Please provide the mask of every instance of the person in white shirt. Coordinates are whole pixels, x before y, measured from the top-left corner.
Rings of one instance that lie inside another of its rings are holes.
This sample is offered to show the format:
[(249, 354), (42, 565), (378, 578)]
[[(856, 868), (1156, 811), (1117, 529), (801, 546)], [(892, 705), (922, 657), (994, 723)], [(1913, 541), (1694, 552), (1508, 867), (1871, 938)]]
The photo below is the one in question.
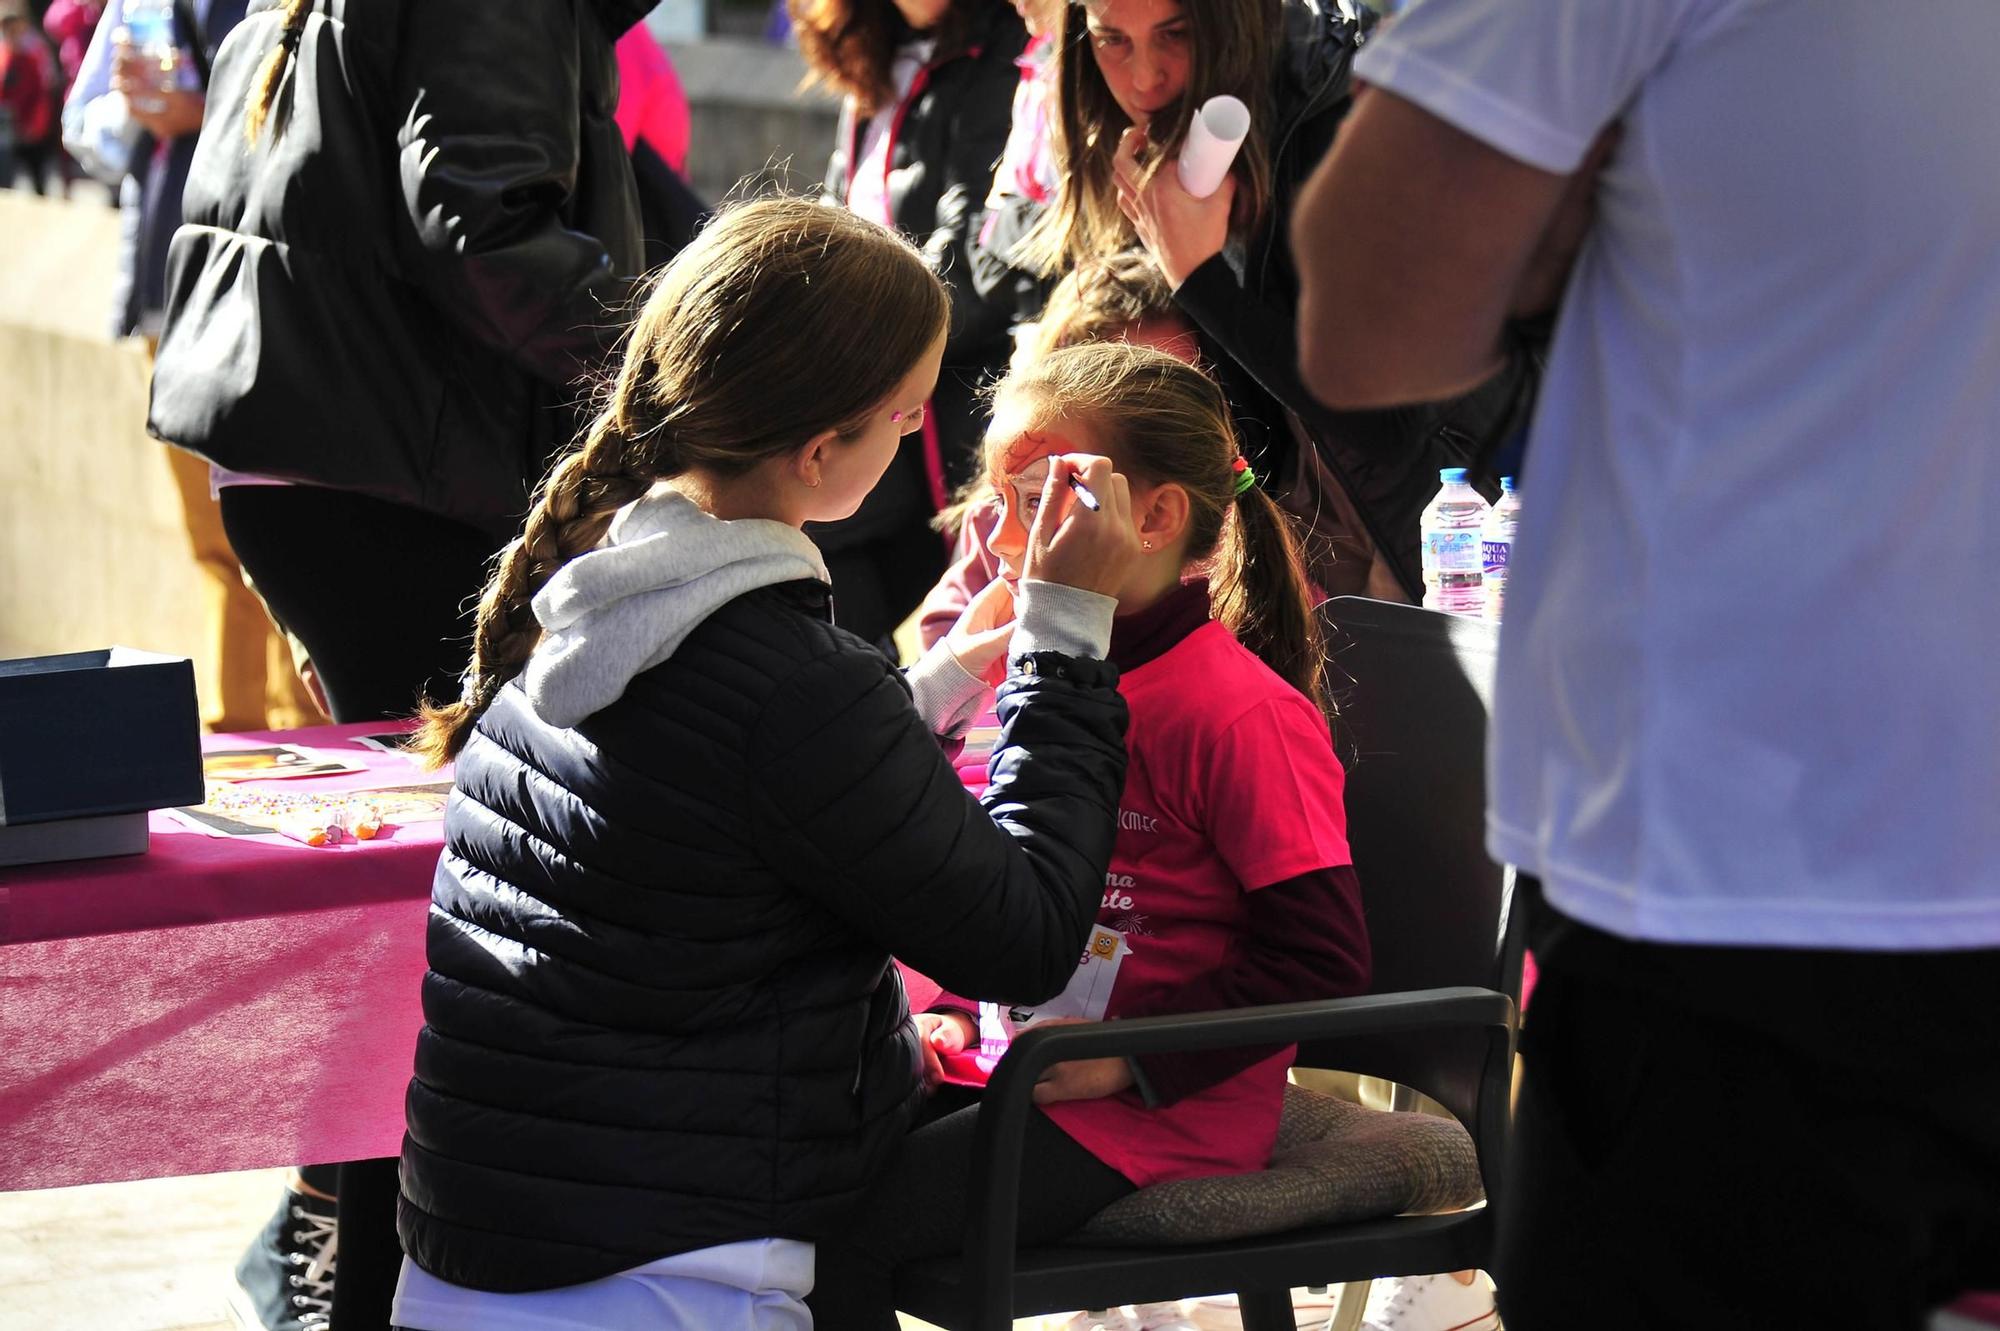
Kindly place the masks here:
[[(1934, 0), (1889, 11), (1860, 0), (1425, 0), (1361, 53), (1356, 76), (1370, 84), (1296, 218), (1303, 376), (1329, 404), (1356, 408), (1446, 397), (1490, 371), (1505, 321), (1561, 299), (1555, 342), (1530, 438), (1493, 717), (1488, 848), (1541, 880), (1546, 893), (1516, 1145), (1501, 1211), (1500, 1304), (1510, 1326), (1915, 1326), (1959, 1289), (2000, 1286), (2000, 938), (2000, 716), (1991, 687), (2000, 631), (1988, 575), (2000, 557), (2000, 154), (2000, 7), (1987, 0)], [(1638, 1298), (1647, 1265), (1675, 1267), (1674, 1297)]]

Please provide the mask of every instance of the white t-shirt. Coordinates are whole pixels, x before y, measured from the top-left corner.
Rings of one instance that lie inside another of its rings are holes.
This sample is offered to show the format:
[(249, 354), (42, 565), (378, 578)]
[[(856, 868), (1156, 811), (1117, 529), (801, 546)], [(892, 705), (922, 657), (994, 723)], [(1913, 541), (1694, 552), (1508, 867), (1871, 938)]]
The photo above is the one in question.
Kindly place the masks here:
[(433, 1277), (405, 1258), (390, 1317), (394, 1326), (425, 1331), (811, 1331), (812, 1319), (802, 1300), (813, 1285), (815, 1246), (795, 1240), (765, 1239), (733, 1243), (680, 1254), (584, 1284), (527, 1293), (493, 1293), (457, 1286)]
[(1559, 174), (1575, 167), (1601, 125), (1622, 120), (1625, 138), (1600, 185), (1598, 223), (1573, 274), (1531, 437), (1494, 708), (1489, 850), (1540, 874), (1560, 910), (1615, 934), (1663, 941), (1913, 950), (2000, 946), (2000, 598), (2000, 335), (2000, 2), (1941, 0), (1885, 7), (1876, 0), (1425, 0), (1362, 52), (1356, 71), (1514, 158)]

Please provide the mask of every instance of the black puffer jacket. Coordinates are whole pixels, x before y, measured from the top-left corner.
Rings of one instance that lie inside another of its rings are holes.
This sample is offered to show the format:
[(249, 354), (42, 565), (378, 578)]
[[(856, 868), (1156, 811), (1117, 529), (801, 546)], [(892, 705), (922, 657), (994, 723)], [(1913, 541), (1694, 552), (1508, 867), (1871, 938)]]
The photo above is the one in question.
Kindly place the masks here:
[(245, 151), (246, 94), (283, 28), (278, 0), (259, 0), (220, 48), (169, 264), (166, 321), (156, 364), (150, 430), (230, 468), (362, 492), (504, 533), (511, 531), (553, 449), (573, 431), (571, 383), (603, 365), (641, 262), (639, 216), (629, 162), (613, 116), (618, 89), (613, 40), (649, 6), (632, 0), (420, 0), (316, 0), (263, 136)]
[[(890, 214), (899, 230), (914, 240), (951, 292), (952, 323), (934, 402), (940, 460), (951, 489), (969, 477), (977, 466), (986, 415), (976, 390), (1005, 371), (1010, 351), (1012, 308), (1006, 296), (982, 295), (973, 285), (972, 247), (996, 167), (1011, 129), (1012, 99), (1020, 76), (1016, 62), (1028, 42), (1022, 21), (1007, 0), (961, 0), (976, 7), (955, 50), (936, 52), (895, 112), (887, 181)], [(864, 122), (847, 115), (828, 169), (827, 197), (845, 203)], [(921, 442), (913, 435), (900, 460), (860, 516), (863, 521), (882, 511), (882, 499), (906, 492), (913, 481), (927, 501), (921, 459), (912, 449)], [(900, 476), (906, 489), (892, 490)]]
[(961, 993), (1046, 997), (1066, 984), (1098, 906), (1124, 773), (1124, 710), (1111, 665), (1048, 655), (1001, 691), (1002, 734), (984, 810), (970, 799), (916, 711), (901, 677), (879, 654), (826, 622), (825, 585), (793, 582), (744, 595), (700, 623), (666, 663), (637, 676), (620, 700), (570, 731), (540, 722), (518, 684), (506, 687), (461, 756), (431, 913), (424, 1027), (409, 1095), (400, 1230), (405, 1249), (424, 1269), (461, 1286), (513, 1292), (580, 1282), (702, 1246), (760, 1237), (819, 1238), (894, 1155), (920, 1101), (918, 1050), (891, 952)]
[[(1349, 21), (1327, 0), (1288, 0), (1284, 7), (1285, 39), (1273, 77), (1278, 131), (1273, 139), (1273, 203), (1239, 255), (1218, 254), (1189, 274), (1174, 297), (1193, 321), (1232, 401), (1249, 420), (1245, 438), (1267, 483), (1278, 489), (1311, 471), (1292, 452), (1302, 438), (1312, 445), (1327, 483), (1341, 486), (1349, 503), (1328, 505), (1356, 517), (1365, 531), (1331, 534), (1339, 548), (1361, 552), (1364, 559), (1330, 569), (1315, 563), (1314, 576), (1328, 595), (1381, 591), (1345, 577), (1365, 575), (1367, 549), (1379, 551), (1410, 601), (1422, 596), (1419, 527), (1421, 511), (1438, 489), (1441, 467), (1472, 466), (1525, 417), (1538, 376), (1538, 363), (1528, 349), (1517, 351), (1507, 368), (1487, 384), (1448, 402), (1376, 411), (1336, 412), (1317, 402), (1300, 378), (1296, 328), (1299, 281), (1289, 245), (1289, 225), (1297, 195), (1328, 150), (1352, 102), (1351, 61), (1373, 20)], [(1489, 498), (1498, 498), (1497, 477), (1480, 478)], [(1294, 507), (1315, 516), (1328, 510), (1309, 502)]]

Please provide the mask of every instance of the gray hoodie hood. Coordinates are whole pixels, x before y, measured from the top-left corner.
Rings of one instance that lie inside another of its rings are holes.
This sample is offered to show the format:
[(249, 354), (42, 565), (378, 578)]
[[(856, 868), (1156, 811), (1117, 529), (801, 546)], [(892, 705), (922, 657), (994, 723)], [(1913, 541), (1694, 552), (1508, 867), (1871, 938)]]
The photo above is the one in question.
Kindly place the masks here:
[(692, 630), (722, 605), (756, 588), (805, 579), (830, 580), (820, 552), (800, 530), (772, 520), (719, 520), (676, 491), (658, 487), (617, 514), (602, 546), (566, 563), (533, 599), (532, 609), (545, 634), (528, 662), (523, 679), (530, 702), (540, 717), (553, 726), (572, 727), (618, 699), (636, 675), (669, 659)]

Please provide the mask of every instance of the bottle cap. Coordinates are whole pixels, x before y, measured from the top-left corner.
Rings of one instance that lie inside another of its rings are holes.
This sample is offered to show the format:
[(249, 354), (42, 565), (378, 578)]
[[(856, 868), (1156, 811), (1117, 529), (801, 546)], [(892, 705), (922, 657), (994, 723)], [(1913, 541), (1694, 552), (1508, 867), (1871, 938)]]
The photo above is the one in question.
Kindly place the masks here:
[(1467, 482), (1468, 474), (1468, 468), (1443, 468), (1439, 474), (1441, 483), (1448, 485), (1453, 484), (1463, 484)]
[(1501, 486), (1504, 493), (1513, 493), (1516, 489), (1516, 479), (1511, 476), (1503, 476), (1501, 479)]

